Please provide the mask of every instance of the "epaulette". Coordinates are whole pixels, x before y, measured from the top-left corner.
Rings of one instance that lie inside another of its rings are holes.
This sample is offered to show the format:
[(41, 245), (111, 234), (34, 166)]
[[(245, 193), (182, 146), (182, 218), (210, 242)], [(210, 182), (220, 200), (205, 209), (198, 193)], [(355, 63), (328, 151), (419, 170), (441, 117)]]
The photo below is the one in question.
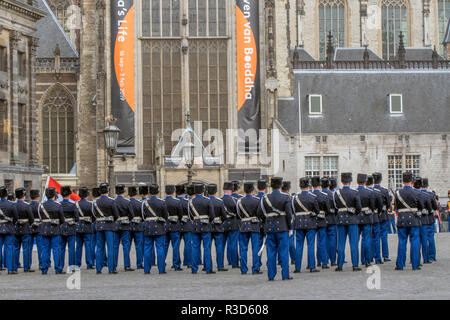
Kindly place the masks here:
[(310, 192), (307, 193), (315, 197), (316, 197), (318, 196)]
[(215, 196), (214, 198), (223, 202), (223, 200), (222, 199)]
[(319, 192), (322, 194), (328, 196), (328, 194), (322, 191)]
[(380, 192), (381, 194), (381, 190), (375, 188), (372, 190)]

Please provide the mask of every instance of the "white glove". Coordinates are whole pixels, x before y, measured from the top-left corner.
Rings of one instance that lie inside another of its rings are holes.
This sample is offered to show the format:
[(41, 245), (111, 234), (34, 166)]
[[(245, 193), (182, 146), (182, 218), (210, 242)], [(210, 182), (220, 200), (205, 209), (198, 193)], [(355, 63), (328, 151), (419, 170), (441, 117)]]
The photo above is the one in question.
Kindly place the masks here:
[(289, 237), (293, 236), (294, 232), (293, 230), (289, 230)]

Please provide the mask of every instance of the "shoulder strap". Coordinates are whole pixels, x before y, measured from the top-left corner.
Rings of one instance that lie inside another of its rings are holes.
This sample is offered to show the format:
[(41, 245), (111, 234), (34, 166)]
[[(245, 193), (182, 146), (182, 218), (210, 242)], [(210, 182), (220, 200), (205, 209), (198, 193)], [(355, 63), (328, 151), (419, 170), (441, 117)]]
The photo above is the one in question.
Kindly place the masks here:
[(241, 200), (240, 198), (237, 202), (240, 209), (244, 214), (247, 218), (250, 218), (250, 216), (246, 210), (244, 208), (241, 202)]
[(405, 207), (405, 208), (409, 210), (412, 209), (404, 200), (401, 196), (399, 190), (397, 190), (396, 193), (397, 196), (400, 201)]
[(4, 213), (0, 207), (0, 217), (6, 217)]
[(198, 212), (195, 208), (192, 202), (192, 199), (189, 200), (189, 205), (192, 210), (197, 217), (198, 217), (200, 216)]
[(40, 208), (48, 220), (49, 218), (50, 220), (50, 217), (47, 211), (43, 205), (44, 204), (40, 204)]
[(338, 190), (336, 190), (336, 194), (337, 194), (340, 200), (345, 207), (345, 208), (349, 208), (348, 207), (346, 202), (340, 193), (340, 191)]
[(305, 212), (309, 212), (311, 210), (308, 210), (300, 200), (298, 196), (298, 194), (296, 194), (295, 199), (297, 203)]
[(94, 199), (93, 204), (95, 208), (102, 218), (103, 218), (105, 217), (103, 213), (99, 208), (97, 204), (97, 201), (95, 200)]
[(84, 214), (79, 205), (79, 202), (76, 202), (75, 204), (81, 217), (84, 217)]
[(158, 217), (154, 211), (148, 203), (148, 201), (144, 201), (144, 204), (146, 207), (154, 217)]

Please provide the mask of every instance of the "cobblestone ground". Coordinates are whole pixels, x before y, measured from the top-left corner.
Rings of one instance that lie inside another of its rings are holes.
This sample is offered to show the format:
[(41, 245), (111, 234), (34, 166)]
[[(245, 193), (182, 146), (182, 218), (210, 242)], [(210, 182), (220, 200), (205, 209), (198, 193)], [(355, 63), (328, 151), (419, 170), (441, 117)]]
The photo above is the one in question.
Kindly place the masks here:
[[(381, 279), (381, 288), (372, 290), (367, 289), (367, 280), (370, 276), (364, 267), (362, 272), (351, 272), (349, 248), (346, 255), (349, 262), (344, 265), (344, 272), (336, 273), (333, 268), (312, 274), (303, 269), (301, 274), (291, 274), (295, 280), (281, 282), (280, 267), (275, 282), (267, 282), (267, 270), (265, 266), (265, 253), (263, 257), (263, 275), (241, 275), (239, 269), (229, 269), (229, 271), (210, 275), (201, 272), (193, 276), (188, 268), (180, 272), (169, 271), (167, 275), (159, 275), (154, 267), (151, 275), (144, 275), (143, 270), (125, 273), (119, 261), (119, 274), (110, 276), (105, 268), (102, 275), (96, 275), (94, 270), (85, 270), (85, 265), (81, 269), (81, 290), (68, 290), (66, 284), (69, 275), (55, 275), (52, 268), (47, 276), (42, 276), (39, 272), (24, 274), (23, 269), (19, 269), (19, 275), (8, 276), (5, 270), (0, 275), (0, 299), (162, 299), (315, 299), (450, 299), (449, 283), (450, 255), (450, 233), (436, 234), (437, 254), (437, 261), (423, 267), (421, 271), (412, 271), (410, 265), (403, 271), (394, 271), (397, 246), (397, 235), (390, 235), (389, 242), (392, 262), (380, 265)], [(34, 251), (33, 268), (37, 271), (36, 254)], [(134, 248), (133, 246), (131, 261), (135, 262)], [(168, 264), (170, 268), (171, 257), (169, 252)], [(291, 266), (291, 272), (295, 269)]]

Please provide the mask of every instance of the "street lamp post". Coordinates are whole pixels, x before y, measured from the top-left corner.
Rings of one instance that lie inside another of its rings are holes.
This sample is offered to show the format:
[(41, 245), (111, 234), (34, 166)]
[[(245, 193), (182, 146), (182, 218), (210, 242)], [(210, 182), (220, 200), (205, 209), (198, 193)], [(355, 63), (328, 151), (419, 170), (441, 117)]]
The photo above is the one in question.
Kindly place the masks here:
[(191, 142), (187, 142), (183, 147), (183, 155), (185, 162), (186, 166), (188, 169), (188, 184), (192, 184), (193, 171), (192, 168), (194, 164), (194, 152), (195, 144)]
[(108, 121), (109, 125), (103, 130), (107, 152), (109, 157), (109, 166), (108, 164), (109, 172), (109, 176), (108, 181), (110, 188), (110, 193), (113, 193), (115, 189), (114, 176), (114, 162), (113, 158), (116, 152), (117, 148), (120, 130), (117, 126), (114, 125), (116, 120), (112, 116)]

